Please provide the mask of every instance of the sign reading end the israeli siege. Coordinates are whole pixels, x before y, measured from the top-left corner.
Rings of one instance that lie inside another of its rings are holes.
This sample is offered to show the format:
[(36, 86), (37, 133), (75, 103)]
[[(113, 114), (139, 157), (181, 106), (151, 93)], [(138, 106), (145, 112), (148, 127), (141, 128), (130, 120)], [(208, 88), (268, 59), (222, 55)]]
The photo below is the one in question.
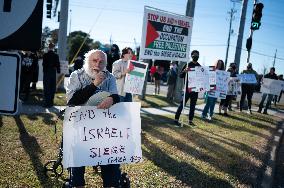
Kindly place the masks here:
[(63, 134), (63, 164), (64, 168), (72, 167), (89, 166), (112, 164), (131, 163), (136, 163), (142, 161), (141, 138), (141, 124), (140, 109), (141, 107), (140, 103), (133, 102), (131, 103), (119, 103), (113, 106), (109, 109), (102, 110), (91, 106), (85, 106), (67, 107), (64, 115)]
[(184, 61), (188, 61), (189, 57), (190, 44), (192, 29), (192, 25), (193, 21), (192, 18), (163, 11), (159, 10), (149, 7), (144, 7), (144, 13), (143, 26), (141, 43), (140, 54), (140, 59), (150, 59), (169, 60)]

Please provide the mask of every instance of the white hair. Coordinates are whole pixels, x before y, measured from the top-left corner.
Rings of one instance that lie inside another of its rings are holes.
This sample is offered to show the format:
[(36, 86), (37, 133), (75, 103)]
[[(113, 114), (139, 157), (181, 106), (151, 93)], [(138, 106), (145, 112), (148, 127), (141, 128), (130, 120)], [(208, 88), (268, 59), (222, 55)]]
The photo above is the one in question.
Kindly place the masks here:
[(97, 52), (98, 52), (102, 53), (105, 57), (105, 65), (107, 65), (107, 57), (106, 53), (101, 50), (95, 49), (93, 49), (89, 51), (83, 56), (85, 56), (84, 63), (85, 64), (87, 64), (89, 61), (89, 57), (93, 54)]
[(94, 79), (96, 74), (96, 72), (94, 72), (90, 69), (89, 60), (90, 56), (93, 54), (97, 52), (99, 52), (103, 54), (105, 58), (105, 62), (104, 63), (105, 65), (104, 70), (106, 70), (107, 62), (107, 57), (106, 53), (100, 50), (96, 49), (93, 49), (89, 51), (83, 56), (85, 56), (84, 63), (83, 67), (88, 75), (92, 78)]

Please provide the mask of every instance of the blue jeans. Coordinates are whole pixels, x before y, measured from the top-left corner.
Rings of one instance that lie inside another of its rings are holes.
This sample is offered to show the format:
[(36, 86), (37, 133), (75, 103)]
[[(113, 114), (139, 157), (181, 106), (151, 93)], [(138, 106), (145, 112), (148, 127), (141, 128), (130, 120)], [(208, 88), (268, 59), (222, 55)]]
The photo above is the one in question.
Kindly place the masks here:
[(126, 95), (124, 96), (120, 96), (120, 102), (132, 102), (132, 94), (130, 93), (126, 93)]
[(206, 117), (208, 113), (209, 110), (209, 114), (211, 118), (213, 116), (215, 104), (217, 100), (217, 98), (209, 97), (208, 95), (206, 102), (206, 104), (203, 110), (202, 115), (204, 117)]
[(274, 96), (273, 94), (269, 94), (263, 93), (261, 101), (259, 105), (259, 111), (261, 111), (263, 107), (264, 102), (268, 94), (268, 98), (265, 106), (264, 111), (268, 111), (267, 110), (271, 104), (271, 102)]

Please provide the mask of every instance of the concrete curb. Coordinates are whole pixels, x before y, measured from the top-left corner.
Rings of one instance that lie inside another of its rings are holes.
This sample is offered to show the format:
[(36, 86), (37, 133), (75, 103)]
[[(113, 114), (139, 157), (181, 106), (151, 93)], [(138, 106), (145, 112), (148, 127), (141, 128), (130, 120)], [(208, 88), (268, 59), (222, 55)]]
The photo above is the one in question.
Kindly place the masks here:
[(282, 121), (281, 121), (277, 131), (273, 139), (271, 149), (270, 156), (266, 166), (264, 176), (261, 183), (261, 187), (264, 188), (272, 188), (273, 184), (274, 177), (275, 173), (276, 161), (277, 154), (279, 150), (281, 138), (282, 140), (284, 135), (283, 133), (284, 131), (284, 122)]

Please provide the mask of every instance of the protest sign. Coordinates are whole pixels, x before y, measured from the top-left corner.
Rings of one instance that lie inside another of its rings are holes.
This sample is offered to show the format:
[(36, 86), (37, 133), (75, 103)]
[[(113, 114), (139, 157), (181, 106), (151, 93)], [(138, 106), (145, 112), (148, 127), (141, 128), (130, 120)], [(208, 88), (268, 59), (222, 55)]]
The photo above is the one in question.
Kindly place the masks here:
[(140, 59), (152, 59), (167, 60), (184, 61), (188, 61), (189, 57), (190, 43), (193, 22), (192, 18), (181, 15), (160, 10), (150, 7), (144, 7), (144, 14), (142, 34), (140, 53)]
[(142, 161), (141, 140), (141, 130), (140, 103), (131, 102), (133, 103), (119, 103), (113, 106), (109, 109), (96, 109), (96, 107), (90, 106), (83, 106), (67, 107), (65, 112), (63, 126), (63, 164), (64, 168), (72, 167), (89, 166), (112, 164), (131, 163), (136, 163)]
[(63, 74), (68, 75), (69, 74), (69, 70), (68, 61), (60, 61), (60, 73)]
[(189, 68), (188, 75), (188, 88), (189, 92), (203, 92), (208, 91), (210, 90), (209, 77), (209, 67), (203, 66), (205, 67), (199, 66), (197, 66), (193, 68)]
[(237, 74), (237, 76), (239, 79), (241, 83), (250, 84), (256, 84), (257, 82), (255, 74)]
[(128, 69), (130, 65), (131, 66), (134, 68), (132, 71), (126, 74), (124, 89), (124, 92), (141, 95), (142, 93), (144, 82), (146, 76), (147, 68), (148, 64), (146, 63), (130, 60), (128, 64)]
[(261, 86), (261, 92), (264, 93), (276, 95), (280, 95), (280, 93), (282, 89), (282, 85), (284, 81), (271, 79), (265, 78), (264, 77), (262, 82), (263, 82)]
[(208, 96), (216, 98), (225, 99), (227, 94), (228, 89), (228, 85), (230, 78), (230, 73), (226, 71), (220, 70), (216, 70), (216, 85), (215, 89), (208, 92)]
[(230, 77), (228, 85), (228, 88), (227, 95), (240, 95), (241, 93), (241, 85), (240, 80), (236, 77)]

